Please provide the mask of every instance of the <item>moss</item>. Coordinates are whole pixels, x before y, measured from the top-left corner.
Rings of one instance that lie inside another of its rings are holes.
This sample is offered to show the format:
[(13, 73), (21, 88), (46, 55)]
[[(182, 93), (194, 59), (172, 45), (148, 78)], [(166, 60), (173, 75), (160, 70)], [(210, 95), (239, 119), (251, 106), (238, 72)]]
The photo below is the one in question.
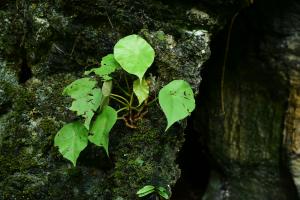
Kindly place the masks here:
[(23, 20), (17, 13), (9, 12), (11, 10), (0, 10), (0, 21), (4, 23), (1, 24), (0, 31), (0, 49), (1, 55), (0, 57), (5, 56), (9, 57), (9, 60), (17, 60), (18, 56), (20, 52), (20, 49), (21, 39), (24, 35), (23, 24)]
[[(22, 151), (17, 154), (19, 155), (13, 154), (15, 155), (9, 155), (2, 153), (4, 154), (0, 156), (1, 167), (0, 170), (0, 175), (1, 179), (4, 179), (8, 177), (8, 175), (12, 174), (16, 172), (26, 172), (26, 170), (33, 168), (37, 166), (38, 166), (37, 163), (32, 156), (30, 156), (23, 149), (23, 153)], [(11, 150), (16, 150), (10, 148), (6, 151)], [(20, 141), (15, 142), (20, 144)], [(3, 146), (6, 147), (8, 146), (4, 144)]]
[(13, 102), (13, 109), (17, 112), (23, 112), (32, 110), (34, 106), (35, 94), (29, 91), (27, 91), (22, 88), (19, 89), (14, 91), (14, 93), (13, 93), (16, 97), (14, 101)]
[(10, 106), (13, 95), (13, 89), (10, 84), (6, 83), (8, 82), (2, 81), (0, 79), (0, 115), (3, 112), (7, 111), (9, 108), (6, 107), (9, 106)]
[[(47, 196), (41, 195), (43, 191), (41, 190), (37, 190), (37, 188), (39, 188), (44, 185), (44, 181), (43, 178), (32, 175), (24, 175), (17, 173), (16, 173), (8, 179), (4, 180), (4, 184), (2, 188), (3, 188), (2, 198), (11, 200), (14, 199), (22, 199), (26, 200), (35, 199), (39, 196), (44, 198)], [(16, 192), (15, 188), (20, 188)]]
[[(174, 185), (181, 173), (175, 162), (176, 154), (182, 145), (184, 124), (177, 124), (169, 132), (164, 133), (166, 122), (162, 121), (163, 113), (156, 107), (150, 108), (149, 113), (140, 123), (138, 129), (132, 131), (120, 122), (111, 133), (110, 144), (110, 158), (105, 157), (101, 148), (89, 147), (81, 155), (77, 168), (72, 168), (69, 162), (62, 157), (53, 145), (53, 139), (62, 124), (76, 119), (76, 115), (68, 110), (70, 99), (61, 95), (63, 88), (78, 77), (82, 76), (82, 72), (87, 66), (92, 67), (103, 56), (111, 52), (118, 38), (133, 32), (139, 32), (141, 28), (146, 28), (142, 35), (156, 48), (157, 60), (152, 69), (154, 79), (158, 80), (153, 88), (154, 92), (170, 79), (179, 78), (188, 80), (196, 90), (200, 81), (199, 72), (201, 63), (208, 58), (209, 54), (206, 38), (187, 31), (186, 12), (191, 7), (166, 2), (115, 0), (108, 2), (103, 0), (95, 1), (85, 0), (79, 4), (77, 0), (55, 1), (56, 2), (33, 1), (17, 1), (18, 9), (11, 7), (4, 11), (0, 10), (0, 19), (5, 22), (0, 28), (0, 67), (0, 83), (0, 87), (5, 93), (1, 104), (11, 103), (10, 109), (0, 116), (0, 167), (1, 177), (6, 177), (0, 183), (4, 199), (100, 199), (107, 200), (119, 198), (134, 199), (136, 190), (148, 183), (165, 186)], [(32, 71), (32, 77), (23, 84), (18, 84), (18, 74), (21, 70), (21, 61)], [(199, 54), (194, 48), (205, 49), (205, 54)], [(26, 24), (24, 18), (26, 12)]]
[(152, 32), (148, 30), (144, 29), (139, 33), (145, 37), (154, 48), (157, 55), (155, 61), (156, 69), (160, 76), (161, 84), (165, 84), (175, 79), (182, 79), (188, 81), (192, 87), (197, 94), (198, 89), (201, 79), (199, 79), (202, 65), (209, 57), (210, 55), (209, 43), (210, 39), (207, 31), (201, 30), (192, 30), (194, 31), (181, 30), (180, 35), (176, 37), (173, 35), (165, 33), (161, 31)]
[[(117, 128), (112, 134), (112, 144), (114, 137), (120, 137), (118, 144), (113, 144), (112, 152), (115, 159), (115, 166), (113, 172), (113, 180), (116, 186), (113, 191), (113, 195), (114, 199), (121, 197), (125, 199), (136, 199), (136, 191), (145, 185), (149, 184), (167, 187), (167, 185), (175, 183), (180, 174), (179, 170), (174, 164), (176, 157), (176, 151), (173, 149), (179, 149), (183, 142), (183, 135), (178, 131), (179, 126), (175, 132), (175, 128), (168, 133), (164, 133), (165, 125), (167, 124), (161, 122), (162, 113), (157, 111), (156, 107), (150, 107), (148, 117), (144, 118), (138, 125), (138, 130), (122, 129)], [(127, 188), (122, 186), (127, 183)], [(128, 192), (128, 187), (129, 189), (132, 192)]]
[(24, 128), (16, 126), (16, 124), (21, 123), (21, 119), (16, 117), (16, 113), (12, 112), (12, 113), (7, 114), (7, 116), (2, 120), (6, 120), (5, 124), (1, 123), (0, 124), (5, 126), (6, 130), (10, 130), (2, 135), (2, 136), (0, 160), (1, 165), (0, 170), (0, 175), (1, 179), (9, 179), (10, 175), (15, 174), (13, 173), (19, 172), (26, 173), (28, 169), (33, 169), (37, 167), (40, 167), (44, 164), (38, 161), (38, 156), (36, 150), (33, 146), (32, 142), (28, 138), (30, 132)]

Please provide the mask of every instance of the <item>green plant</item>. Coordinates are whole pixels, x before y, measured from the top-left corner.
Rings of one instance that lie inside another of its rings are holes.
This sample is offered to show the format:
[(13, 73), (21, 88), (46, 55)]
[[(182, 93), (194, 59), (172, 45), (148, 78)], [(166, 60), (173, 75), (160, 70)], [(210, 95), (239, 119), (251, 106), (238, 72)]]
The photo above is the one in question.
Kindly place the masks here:
[(152, 185), (147, 185), (142, 188), (138, 190), (136, 194), (137, 194), (139, 198), (144, 197), (151, 194), (155, 194), (159, 196), (158, 198), (166, 199), (166, 200), (170, 198), (170, 194), (166, 188), (160, 186), (156, 187)]
[[(78, 157), (80, 153), (87, 145), (89, 141), (98, 146), (103, 147), (108, 155), (109, 133), (112, 128), (118, 119), (124, 120), (127, 127), (136, 128), (136, 122), (144, 117), (147, 112), (147, 107), (157, 99), (155, 97), (149, 102), (149, 85), (144, 76), (146, 71), (152, 64), (154, 60), (155, 54), (153, 49), (144, 39), (137, 35), (129, 35), (119, 40), (114, 47), (114, 54), (109, 54), (102, 58), (100, 67), (89, 70), (84, 73), (85, 76), (95, 73), (96, 77), (87, 77), (79, 79), (71, 83), (64, 89), (63, 94), (70, 96), (73, 100), (70, 110), (74, 112), (83, 119), (83, 124), (80, 120), (64, 125), (55, 136), (54, 143), (59, 148), (59, 152), (75, 166)], [(193, 91), (187, 82), (183, 80), (174, 80), (161, 89), (158, 97), (160, 105), (167, 119), (167, 126), (165, 131), (176, 122), (188, 116), (195, 109), (195, 103)], [(123, 88), (116, 80), (112, 78), (112, 73), (123, 69), (128, 73), (136, 76), (138, 79), (132, 81), (132, 87), (128, 86), (130, 85), (126, 74), (122, 79), (127, 88)], [(124, 94), (124, 96), (112, 93), (113, 86), (118, 87)], [(116, 102), (112, 105), (118, 105), (118, 111), (109, 106), (110, 100)], [(102, 86), (100, 89), (97, 77), (101, 79)], [(134, 94), (137, 98), (135, 101)], [(138, 105), (134, 105), (136, 101)]]

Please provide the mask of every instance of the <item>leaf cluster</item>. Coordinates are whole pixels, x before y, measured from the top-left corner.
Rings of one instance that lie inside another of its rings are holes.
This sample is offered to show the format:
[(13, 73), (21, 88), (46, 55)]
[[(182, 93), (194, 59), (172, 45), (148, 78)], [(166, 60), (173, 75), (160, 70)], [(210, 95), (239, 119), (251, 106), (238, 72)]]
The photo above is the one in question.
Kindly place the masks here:
[[(147, 70), (152, 64), (154, 60), (155, 54), (154, 50), (147, 41), (137, 35), (129, 35), (119, 40), (114, 47), (114, 53), (103, 57), (99, 67), (89, 70), (84, 73), (86, 77), (76, 80), (70, 84), (64, 89), (63, 94), (70, 96), (73, 100), (70, 110), (75, 112), (82, 120), (69, 123), (63, 126), (58, 132), (55, 137), (54, 144), (59, 148), (59, 152), (75, 166), (80, 153), (90, 142), (103, 148), (109, 156), (108, 148), (109, 144), (109, 133), (118, 119), (124, 120), (126, 125), (132, 128), (136, 128), (135, 122), (143, 117), (147, 112), (147, 106), (152, 102), (148, 102), (149, 96), (149, 86), (146, 78), (144, 77)], [(176, 122), (188, 116), (195, 109), (195, 101), (193, 92), (189, 84), (183, 80), (174, 80), (161, 89), (158, 96), (159, 103), (167, 119), (167, 124), (166, 131)], [(123, 70), (128, 73), (137, 77), (130, 85), (125, 77), (127, 89), (121, 87), (111, 75), (111, 74), (118, 70)], [(125, 96), (112, 93), (112, 86), (118, 86)], [(111, 100), (121, 106), (117, 111), (109, 105)], [(133, 105), (135, 101), (134, 96), (139, 105)], [(97, 77), (102, 80), (97, 82)], [(90, 75), (95, 74), (96, 78)], [(163, 198), (165, 195), (161, 192)], [(157, 189), (158, 193), (161, 190)]]
[(161, 198), (166, 199), (166, 200), (170, 198), (170, 192), (165, 188), (161, 186), (156, 187), (152, 185), (147, 185), (142, 188), (138, 190), (136, 194), (137, 194), (139, 198), (144, 197), (151, 194), (156, 194), (160, 196)]

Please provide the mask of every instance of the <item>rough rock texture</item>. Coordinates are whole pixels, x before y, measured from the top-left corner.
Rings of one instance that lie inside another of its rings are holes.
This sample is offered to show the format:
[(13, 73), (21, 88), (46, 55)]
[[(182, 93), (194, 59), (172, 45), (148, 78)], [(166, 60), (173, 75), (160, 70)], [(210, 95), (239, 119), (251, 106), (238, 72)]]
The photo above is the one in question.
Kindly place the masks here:
[[(134, 200), (136, 191), (147, 184), (158, 185), (171, 189), (180, 176), (180, 170), (175, 161), (184, 141), (185, 120), (176, 124), (165, 134), (166, 120), (156, 104), (149, 107), (147, 116), (139, 121), (137, 129), (130, 129), (121, 121), (116, 124), (110, 136), (110, 158), (106, 157), (103, 149), (90, 146), (81, 153), (76, 169), (53, 148), (53, 138), (63, 124), (73, 120), (77, 117), (67, 109), (70, 105), (70, 99), (63, 97), (61, 93), (64, 87), (81, 76), (84, 70), (97, 66), (100, 58), (111, 52), (116, 41), (127, 34), (140, 34), (152, 45), (156, 53), (155, 62), (147, 74), (151, 79), (151, 93), (156, 94), (161, 87), (173, 79), (183, 79), (188, 81), (199, 96), (197, 109), (193, 121), (201, 143), (212, 168), (209, 182), (203, 200), (258, 200), (267, 199), (290, 200), (297, 199), (296, 191), (300, 192), (300, 126), (300, 45), (300, 4), (298, 0), (203, 0), (199, 1), (137, 0), (49, 0), (18, 0), (14, 1), (2, 0), (0, 6), (0, 199), (7, 200), (39, 199), (52, 200), (64, 199)], [(221, 90), (221, 69), (225, 47), (222, 38), (226, 36), (226, 31), (220, 32), (221, 36), (216, 36), (234, 14), (242, 8), (233, 27), (228, 61), (225, 72), (224, 86)], [(202, 66), (210, 56), (210, 37), (214, 40), (212, 55), (203, 72), (204, 79), (201, 83)], [(224, 94), (225, 114), (221, 109), (221, 93)], [(192, 152), (196, 159), (199, 152)], [(192, 199), (202, 198), (197, 196)]]
[(285, 119), (284, 139), (283, 144), (287, 151), (287, 155), (289, 163), (289, 167), (293, 176), (294, 182), (297, 188), (299, 198), (300, 196), (300, 163), (299, 165), (300, 159), (299, 160), (300, 152), (300, 21), (300, 13), (299, 15), (300, 3), (298, 2), (293, 2), (287, 10), (289, 12), (284, 15), (284, 21), (293, 18), (292, 24), (286, 25), (286, 28), (283, 32), (286, 34), (283, 40), (284, 47), (281, 47), (280, 50), (285, 53), (281, 55), (282, 60), (289, 69), (287, 74), (289, 85), (289, 93), (288, 106)]
[[(198, 118), (204, 126), (198, 130), (203, 140), (207, 143), (212, 159), (216, 164), (217, 175), (211, 177), (211, 181), (204, 199), (281, 199), (298, 199), (292, 179), (286, 169), (290, 169), (299, 192), (299, 101), (300, 53), (299, 48), (300, 6), (299, 1), (290, 0), (286, 2), (278, 1), (255, 1), (254, 5), (241, 11), (234, 25), (229, 55), (229, 60), (227, 64), (223, 91), (220, 88), (220, 79), (214, 78), (215, 74), (220, 73), (220, 67), (211, 68), (203, 75), (207, 78), (203, 84), (202, 102), (198, 109)], [(220, 92), (224, 93), (225, 115), (221, 109)], [(213, 61), (209, 66), (215, 65), (222, 66), (221, 62)]]
[(61, 95), (63, 88), (81, 75), (86, 68), (95, 66), (102, 56), (112, 52), (113, 46), (120, 37), (137, 32), (146, 38), (155, 49), (157, 57), (150, 71), (154, 81), (154, 94), (163, 85), (173, 79), (184, 79), (190, 82), (196, 93), (201, 80), (200, 74), (201, 66), (210, 57), (208, 30), (217, 30), (217, 20), (192, 5), (186, 6), (155, 1), (105, 0), (67, 0), (37, 1), (19, 0), (15, 2), (3, 0), (0, 4), (0, 167), (0, 199), (6, 200), (39, 199), (51, 200), (66, 199), (132, 200), (137, 198), (135, 194), (137, 190), (147, 184), (160, 185), (168, 188), (174, 185), (180, 174), (180, 170), (175, 162), (176, 156), (184, 140), (183, 134), (185, 123), (177, 124), (166, 133), (164, 133), (166, 122), (162, 113), (155, 103), (149, 108), (149, 112), (143, 120), (139, 121), (138, 128), (133, 130), (125, 126), (123, 122), (119, 122), (113, 130), (110, 137), (110, 158), (106, 157), (102, 149), (93, 147), (87, 148), (80, 156), (77, 167), (73, 168), (68, 161), (64, 159), (53, 146), (53, 138), (63, 123), (73, 121), (76, 116), (67, 109), (70, 105), (70, 100)]

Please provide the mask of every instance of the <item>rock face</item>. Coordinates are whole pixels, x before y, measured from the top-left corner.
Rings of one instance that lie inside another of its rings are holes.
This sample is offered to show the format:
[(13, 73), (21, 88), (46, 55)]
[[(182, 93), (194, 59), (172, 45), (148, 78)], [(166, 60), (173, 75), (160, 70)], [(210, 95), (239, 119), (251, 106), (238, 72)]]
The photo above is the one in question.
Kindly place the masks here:
[(283, 143), (286, 150), (289, 163), (289, 167), (293, 176), (294, 182), (297, 188), (298, 196), (300, 196), (300, 179), (299, 174), (300, 168), (299, 164), (300, 146), (300, 80), (300, 22), (299, 24), (300, 16), (299, 12), (300, 6), (300, 2), (294, 2), (287, 9), (289, 13), (285, 14), (284, 17), (285, 20), (292, 18), (297, 23), (292, 23), (287, 26), (285, 31), (286, 35), (283, 40), (284, 47), (282, 49), (283, 53), (281, 57), (284, 63), (289, 69), (287, 74), (289, 86), (289, 93), (288, 106), (285, 118), (284, 140)]
[[(220, 72), (220, 67), (209, 68), (203, 76), (208, 78), (203, 81), (202, 105), (198, 107), (198, 120), (207, 125), (198, 130), (201, 137), (208, 145), (209, 151), (216, 165), (217, 175), (211, 177), (211, 182), (204, 199), (298, 199), (294, 188), (296, 184), (299, 194), (299, 77), (300, 54), (299, 49), (300, 6), (299, 1), (290, 1), (286, 2), (276, 1), (258, 1), (252, 6), (241, 11), (234, 25), (228, 63), (226, 67), (224, 87), (220, 90), (220, 80), (214, 76)], [(220, 95), (223, 91), (224, 97), (225, 114), (222, 113)], [(213, 61), (209, 66), (215, 65), (222, 66), (221, 62)], [(290, 176), (286, 169), (290, 169), (294, 182)]]
[(137, 198), (135, 192), (146, 184), (160, 185), (168, 188), (174, 185), (180, 175), (180, 170), (175, 162), (176, 156), (184, 140), (183, 134), (185, 123), (176, 124), (169, 132), (164, 133), (166, 122), (162, 113), (156, 105), (151, 106), (145, 118), (139, 121), (138, 128), (133, 130), (127, 127), (121, 122), (117, 124), (110, 136), (110, 158), (106, 157), (102, 149), (91, 147), (82, 152), (76, 168), (71, 167), (70, 163), (64, 159), (53, 146), (53, 139), (56, 133), (64, 123), (72, 121), (76, 116), (67, 109), (71, 102), (61, 95), (63, 88), (71, 82), (81, 76), (85, 69), (96, 65), (102, 57), (111, 52), (117, 40), (129, 34), (138, 33), (150, 42), (156, 52), (156, 60), (150, 71), (155, 82), (153, 92), (157, 92), (161, 86), (174, 79), (183, 79), (189, 81), (196, 93), (201, 81), (200, 72), (202, 64), (210, 57), (208, 30), (216, 29), (217, 21), (203, 11), (198, 11), (196, 7), (179, 4), (146, 0), (142, 1), (119, 0), (113, 1), (100, 0), (92, 1), (65, 0), (39, 1), (19, 0), (15, 2), (6, 1), (0, 2), (0, 172), (0, 199), (12, 200), (31, 199), (47, 199), (51, 200), (66, 199), (132, 200)]
[[(2, 0), (0, 6), (0, 199), (7, 200), (39, 199), (52, 200), (66, 199), (131, 200), (137, 199), (135, 192), (146, 184), (172, 188), (180, 176), (180, 170), (176, 162), (177, 154), (183, 145), (186, 120), (174, 125), (168, 132), (164, 133), (166, 122), (162, 112), (154, 102), (148, 109), (148, 114), (138, 122), (138, 129), (130, 129), (120, 120), (110, 134), (110, 158), (107, 158), (103, 149), (90, 146), (82, 152), (75, 169), (63, 158), (53, 146), (54, 136), (64, 123), (72, 121), (77, 117), (68, 110), (71, 100), (61, 95), (63, 88), (74, 80), (82, 76), (84, 70), (97, 66), (102, 56), (112, 52), (114, 44), (122, 37), (131, 34), (140, 34), (155, 48), (156, 56), (154, 64), (146, 73), (151, 79), (151, 93), (156, 94), (161, 87), (174, 79), (184, 79), (190, 83), (195, 93), (199, 94), (197, 109), (193, 117), (195, 129), (212, 167), (209, 184), (202, 199), (209, 200), (257, 200), (268, 199), (289, 200), (298, 199), (296, 190), (300, 194), (300, 26), (300, 4), (298, 0), (253, 0), (204, 0), (200, 1), (136, 0), (55, 0), (47, 1), (25, 0), (10, 1)], [(224, 84), (221, 88), (221, 71), (225, 46), (219, 35), (226, 35), (225, 24), (242, 7), (233, 27), (228, 60), (225, 71)], [(213, 37), (212, 55), (208, 62), (211, 52), (209, 46)], [(206, 68), (200, 75), (204, 64)], [(220, 109), (224, 103), (224, 112)]]

